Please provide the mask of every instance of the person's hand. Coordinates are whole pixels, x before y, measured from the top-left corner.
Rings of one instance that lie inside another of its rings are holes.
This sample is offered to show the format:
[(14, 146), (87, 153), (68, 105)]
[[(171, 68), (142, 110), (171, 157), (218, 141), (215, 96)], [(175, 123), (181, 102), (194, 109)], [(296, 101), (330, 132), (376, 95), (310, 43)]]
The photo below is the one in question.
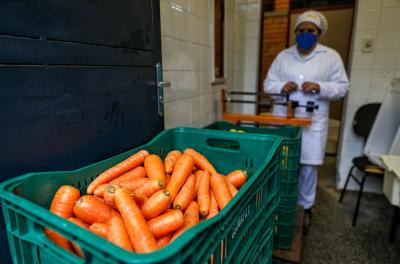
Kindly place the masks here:
[(307, 93), (319, 93), (320, 91), (320, 85), (318, 83), (310, 82), (307, 81), (302, 84), (302, 90)]
[(298, 86), (295, 82), (291, 81), (288, 82), (284, 85), (282, 89), (282, 93), (290, 93), (297, 90)]

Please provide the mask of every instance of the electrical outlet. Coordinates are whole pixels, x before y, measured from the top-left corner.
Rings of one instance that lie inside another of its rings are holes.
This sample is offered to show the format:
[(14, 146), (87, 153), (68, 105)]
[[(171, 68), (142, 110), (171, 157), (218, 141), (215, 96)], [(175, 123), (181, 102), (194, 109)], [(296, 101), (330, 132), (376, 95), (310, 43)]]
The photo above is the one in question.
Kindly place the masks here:
[(374, 46), (374, 38), (372, 37), (364, 37), (362, 41), (362, 52), (367, 53), (373, 52)]
[(400, 92), (400, 78), (393, 78), (391, 81), (392, 88), (391, 90), (396, 92)]

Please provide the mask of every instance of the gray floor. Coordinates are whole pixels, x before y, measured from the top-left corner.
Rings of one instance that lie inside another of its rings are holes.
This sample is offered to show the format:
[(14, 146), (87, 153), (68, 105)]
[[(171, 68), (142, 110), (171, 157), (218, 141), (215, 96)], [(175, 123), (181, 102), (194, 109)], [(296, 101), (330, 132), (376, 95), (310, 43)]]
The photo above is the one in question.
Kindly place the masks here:
[[(351, 227), (352, 216), (356, 200), (356, 192), (347, 192), (342, 204), (338, 203), (339, 193), (333, 188), (334, 176), (334, 158), (327, 158), (324, 166), (320, 168), (317, 195), (317, 202), (313, 209), (313, 220), (310, 232), (307, 236), (303, 237), (302, 246), (302, 264), (329, 263), (386, 263), (390, 264), (395, 263), (400, 263), (400, 226), (398, 227), (396, 241), (393, 245), (388, 242), (388, 235), (392, 213), (392, 207), (384, 195), (372, 194), (364, 194), (361, 205), (358, 221), (356, 227)], [(282, 261), (274, 260), (274, 263), (287, 263)]]

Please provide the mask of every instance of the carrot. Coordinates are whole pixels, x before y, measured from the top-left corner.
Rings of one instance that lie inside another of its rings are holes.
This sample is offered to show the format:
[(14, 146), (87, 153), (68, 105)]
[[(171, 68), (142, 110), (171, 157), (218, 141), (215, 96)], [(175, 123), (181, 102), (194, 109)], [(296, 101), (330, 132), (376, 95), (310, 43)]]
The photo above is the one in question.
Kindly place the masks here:
[(76, 188), (71, 186), (65, 185), (63, 185), (57, 190), (50, 206), (50, 211), (55, 214), (59, 216), (64, 218), (68, 218), (73, 216), (73, 210), (75, 203), (80, 197), (80, 191)]
[[(68, 218), (73, 216), (73, 210), (75, 203), (79, 198), (80, 194), (79, 190), (71, 186), (63, 185), (57, 190), (50, 206), (50, 211), (55, 214), (59, 216), (64, 218)], [(64, 237), (58, 233), (51, 229), (45, 228), (45, 233), (48, 238), (61, 247), (71, 252), (73, 252), (70, 242)]]
[(156, 243), (157, 241), (158, 248), (161, 248), (169, 244), (170, 241), (172, 236), (172, 233), (171, 233), (167, 235), (158, 239), (157, 239)]
[(123, 219), (119, 216), (113, 216), (109, 221), (107, 225), (108, 231), (107, 236), (107, 240), (128, 251), (133, 251), (128, 233), (127, 232)]
[(201, 177), (202, 173), (203, 175), (203, 170), (197, 170), (194, 174), (196, 178), (195, 188), (196, 196), (197, 194), (198, 188)]
[(108, 229), (107, 224), (101, 223), (93, 223), (89, 228), (89, 230), (98, 235), (106, 239), (107, 239), (107, 237)]
[(195, 194), (195, 177), (192, 173), (187, 179), (185, 183), (174, 200), (173, 204), (173, 208), (178, 209), (185, 210), (185, 208), (189, 205), (191, 201), (193, 201)]
[(186, 181), (186, 180), (192, 173), (193, 162), (193, 158), (191, 156), (186, 154), (182, 154), (178, 159), (175, 164), (174, 170), (169, 182), (167, 186), (166, 185), (166, 190), (170, 192), (171, 197), (171, 201), (173, 201), (178, 193), (180, 189)]
[(106, 204), (98, 200), (94, 196), (86, 195), (80, 198), (77, 202), (74, 207), (74, 211), (75, 215), (87, 223), (92, 224), (96, 222), (101, 223), (105, 223), (113, 216), (119, 214)]
[(217, 173), (213, 173), (210, 177), (210, 185), (214, 193), (216, 199), (218, 203), (220, 210), (222, 210), (231, 199), (232, 197), (228, 186), (225, 181), (224, 177), (220, 175)]
[(150, 179), (146, 178), (137, 178), (127, 181), (123, 181), (118, 183), (120, 186), (126, 189), (131, 192), (133, 192), (142, 186), (142, 185), (147, 184), (150, 182)]
[(140, 209), (137, 205), (134, 199), (129, 194), (128, 190), (121, 188), (116, 191), (115, 198), (115, 202), (118, 209), (121, 215), (134, 250), (137, 253), (145, 253), (155, 251), (158, 247), (156, 241), (153, 235), (149, 229), (148, 225)]
[(146, 220), (151, 219), (159, 215), (165, 211), (169, 207), (171, 199), (170, 193), (168, 191), (164, 190), (160, 190), (155, 193), (146, 201), (144, 203), (141, 208), (143, 214)]
[(107, 188), (109, 184), (110, 183), (103, 183), (105, 184), (101, 184), (97, 186), (93, 193), (96, 197), (103, 197), (103, 194), (104, 192)]
[(138, 193), (134, 192), (130, 194), (132, 195), (130, 196), (132, 196), (139, 207), (143, 207), (142, 206), (148, 199), (148, 197), (143, 194)]
[(161, 238), (174, 231), (181, 227), (184, 223), (184, 219), (183, 214), (181, 210), (170, 210), (163, 214), (150, 220), (148, 223), (150, 231), (152, 232), (155, 238)]
[(127, 181), (138, 178), (146, 178), (146, 172), (143, 166), (139, 166), (125, 173), (111, 181), (109, 183), (113, 184), (114, 183), (119, 183), (125, 181)]
[(163, 162), (160, 157), (154, 154), (150, 154), (152, 155), (147, 156), (144, 162), (144, 167), (148, 176), (149, 179), (157, 179), (163, 182), (161, 183), (165, 185), (166, 179), (165, 172)]
[[(68, 220), (79, 226), (84, 228), (87, 229), (89, 228), (89, 225), (88, 225), (80, 219), (79, 218), (69, 217)], [(83, 253), (81, 249), (76, 243), (72, 242), (71, 243), (75, 251), (78, 256), (83, 257)]]
[(166, 177), (165, 186), (168, 184), (171, 176), (170, 174), (166, 174)]
[(218, 208), (218, 204), (214, 194), (212, 190), (210, 192), (211, 201), (210, 199), (210, 208), (208, 214), (206, 218), (207, 219), (211, 218), (217, 214), (218, 214), (219, 210)]
[(165, 171), (167, 174), (171, 174), (173, 172), (174, 166), (174, 165), (176, 161), (182, 153), (178, 150), (171, 150), (167, 155), (164, 160), (164, 167)]
[(203, 171), (203, 172), (200, 176), (199, 184), (197, 192), (197, 201), (199, 205), (200, 210), (200, 214), (204, 216), (208, 214), (210, 206), (210, 175), (208, 171)]
[(231, 194), (232, 198), (238, 193), (238, 191), (234, 185), (225, 178), (225, 180)]
[(209, 162), (207, 158), (198, 152), (191, 148), (186, 148), (188, 149), (185, 149), (184, 153), (189, 155), (192, 156), (193, 159), (196, 166), (203, 170), (207, 170), (211, 173), (217, 173), (217, 172), (213, 165)]
[(199, 223), (199, 208), (198, 204), (194, 201), (192, 201), (189, 205), (185, 211), (184, 216), (184, 224), (182, 227), (175, 231), (174, 235), (172, 236), (171, 241), (175, 240), (175, 239), (185, 231), (191, 227)]
[(236, 170), (234, 171), (233, 171), (226, 176), (226, 178), (229, 182), (233, 184), (234, 187), (238, 188), (242, 186), (247, 180), (247, 175), (246, 171), (242, 170)]
[(106, 204), (114, 209), (116, 209), (115, 202), (115, 191), (120, 188), (123, 188), (118, 184), (108, 184), (108, 185), (106, 189), (103, 194), (103, 197), (104, 201)]
[(157, 191), (163, 188), (164, 186), (164, 181), (163, 181), (159, 179), (149, 179), (148, 183), (145, 183), (135, 190), (135, 193), (140, 194), (142, 194), (148, 197), (149, 197)]
[(87, 189), (87, 194), (92, 194), (98, 185), (105, 183), (107, 183), (112, 180), (125, 173), (142, 164), (147, 156), (149, 155), (149, 152), (145, 150), (142, 150), (134, 154), (127, 159), (108, 169), (102, 173), (96, 178), (91, 182)]

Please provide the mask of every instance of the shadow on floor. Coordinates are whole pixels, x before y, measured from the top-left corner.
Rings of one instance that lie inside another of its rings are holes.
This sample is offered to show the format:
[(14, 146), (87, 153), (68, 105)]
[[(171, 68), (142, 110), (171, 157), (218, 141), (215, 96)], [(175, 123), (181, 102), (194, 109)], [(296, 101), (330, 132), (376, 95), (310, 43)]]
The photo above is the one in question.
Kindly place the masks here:
[[(396, 241), (393, 245), (388, 242), (388, 237), (392, 212), (392, 208), (389, 202), (384, 195), (364, 193), (361, 204), (356, 228), (351, 226), (352, 216), (356, 200), (357, 192), (346, 192), (344, 199), (342, 204), (338, 203), (340, 193), (334, 189), (335, 169), (335, 158), (327, 157), (324, 165), (319, 169), (319, 178), (316, 203), (313, 209), (313, 224), (309, 234), (302, 241), (302, 264), (331, 263), (377, 263), (382, 264), (386, 263), (391, 264), (400, 263), (400, 226), (397, 231)], [(287, 263), (282, 261), (274, 260), (276, 264)]]

